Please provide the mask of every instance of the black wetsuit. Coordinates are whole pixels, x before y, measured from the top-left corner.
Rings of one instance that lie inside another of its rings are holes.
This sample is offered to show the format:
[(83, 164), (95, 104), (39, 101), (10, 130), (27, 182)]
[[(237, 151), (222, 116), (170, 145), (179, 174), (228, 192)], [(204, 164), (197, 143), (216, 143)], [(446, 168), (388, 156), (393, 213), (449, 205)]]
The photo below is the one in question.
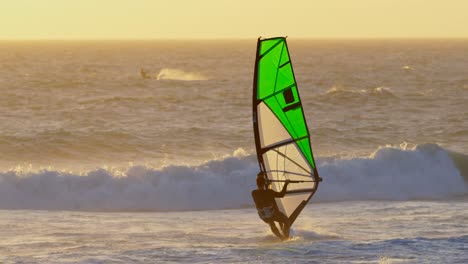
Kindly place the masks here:
[(281, 192), (277, 192), (270, 189), (265, 190), (261, 190), (257, 189), (252, 191), (252, 196), (255, 203), (257, 209), (262, 209), (266, 207), (271, 207), (272, 205), (274, 209), (274, 213), (272, 217), (267, 220), (263, 219), (265, 222), (278, 221), (287, 221), (287, 217), (279, 211), (279, 210), (274, 199), (284, 197), (284, 196), (286, 192), (286, 188), (284, 188)]

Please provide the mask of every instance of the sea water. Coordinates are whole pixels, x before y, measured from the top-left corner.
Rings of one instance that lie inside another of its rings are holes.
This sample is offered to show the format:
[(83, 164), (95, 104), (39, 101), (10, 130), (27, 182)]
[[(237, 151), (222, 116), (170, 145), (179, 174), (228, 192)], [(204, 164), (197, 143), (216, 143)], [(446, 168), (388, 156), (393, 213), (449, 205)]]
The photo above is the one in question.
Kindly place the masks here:
[(288, 44), (312, 140), (312, 145), (322, 182), (316, 194), (293, 226), (293, 236), (288, 242), (279, 242), (257, 216), (250, 195), (258, 171), (252, 129), (252, 85), (256, 40), (174, 41), (0, 41), (0, 263), (162, 263), (166, 262), (241, 263), (467, 263), (468, 256), (468, 42), (464, 40), (298, 40), (290, 38)]

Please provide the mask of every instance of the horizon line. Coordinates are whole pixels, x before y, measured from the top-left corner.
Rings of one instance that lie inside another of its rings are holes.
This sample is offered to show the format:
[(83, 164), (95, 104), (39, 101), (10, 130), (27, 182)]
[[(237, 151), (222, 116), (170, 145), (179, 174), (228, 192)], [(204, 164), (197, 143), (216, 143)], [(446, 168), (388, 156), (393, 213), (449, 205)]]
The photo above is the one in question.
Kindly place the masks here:
[[(207, 40), (211, 41), (222, 40), (249, 40), (256, 39), (263, 36), (256, 37), (194, 37), (196, 38), (188, 37), (173, 37), (151, 38), (121, 38), (117, 37), (107, 38), (42, 38), (8, 38), (0, 39), (1, 42), (12, 41), (82, 41), (184, 41), (188, 40), (199, 41)], [(290, 39), (303, 40), (468, 40), (468, 36), (466, 37), (453, 37), (449, 36), (445, 37), (302, 37), (304, 36), (299, 37), (283, 36)], [(273, 36), (264, 36), (266, 37), (271, 37)]]

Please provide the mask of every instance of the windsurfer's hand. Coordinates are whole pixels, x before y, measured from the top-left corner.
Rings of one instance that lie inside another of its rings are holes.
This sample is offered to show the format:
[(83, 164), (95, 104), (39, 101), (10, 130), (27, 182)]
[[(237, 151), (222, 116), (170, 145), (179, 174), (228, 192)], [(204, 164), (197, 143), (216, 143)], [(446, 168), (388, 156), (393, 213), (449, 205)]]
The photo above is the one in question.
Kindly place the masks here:
[(288, 184), (292, 182), (288, 179), (289, 180), (285, 180), (285, 184)]

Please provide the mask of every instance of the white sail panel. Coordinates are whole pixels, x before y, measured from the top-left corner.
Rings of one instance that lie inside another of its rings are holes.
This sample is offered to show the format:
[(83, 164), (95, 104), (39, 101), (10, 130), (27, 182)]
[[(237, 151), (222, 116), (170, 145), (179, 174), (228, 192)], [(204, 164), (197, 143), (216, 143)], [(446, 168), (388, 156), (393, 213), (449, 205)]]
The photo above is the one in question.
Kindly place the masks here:
[(259, 127), (259, 132), (261, 144), (262, 147), (267, 147), (273, 144), (291, 139), (291, 137), (287, 131), (278, 119), (270, 109), (263, 102), (258, 105), (257, 110), (258, 119)]
[[(312, 173), (310, 166), (302, 155), (297, 145), (293, 141), (293, 143), (269, 150), (263, 154), (263, 158), (267, 174), (269, 179), (275, 181), (277, 180), (282, 181), (288, 180), (297, 181), (305, 181), (307, 182), (297, 183), (289, 185), (288, 190), (305, 189), (314, 188), (316, 182), (313, 182)], [(272, 189), (276, 191), (281, 191), (284, 182), (272, 182)]]
[(289, 194), (282, 198), (277, 198), (276, 200), (279, 210), (282, 211), (289, 219), (294, 212), (301, 204), (302, 203), (307, 201), (310, 196), (310, 193), (300, 193), (296, 194)]

